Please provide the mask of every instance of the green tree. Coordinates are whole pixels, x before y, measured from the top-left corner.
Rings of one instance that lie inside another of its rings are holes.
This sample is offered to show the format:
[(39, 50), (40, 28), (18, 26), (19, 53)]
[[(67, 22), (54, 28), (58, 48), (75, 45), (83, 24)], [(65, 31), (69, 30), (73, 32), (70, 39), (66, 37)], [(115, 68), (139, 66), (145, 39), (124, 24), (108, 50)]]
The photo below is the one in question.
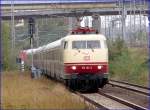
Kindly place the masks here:
[(10, 45), (10, 36), (9, 38), (10, 34), (9, 36), (10, 31), (9, 24), (5, 22), (2, 22), (2, 46), (3, 58), (2, 56), (3, 60), (3, 69), (5, 70), (9, 70), (10, 66), (10, 61), (9, 63), (10, 57), (9, 55), (10, 55), (9, 51)]

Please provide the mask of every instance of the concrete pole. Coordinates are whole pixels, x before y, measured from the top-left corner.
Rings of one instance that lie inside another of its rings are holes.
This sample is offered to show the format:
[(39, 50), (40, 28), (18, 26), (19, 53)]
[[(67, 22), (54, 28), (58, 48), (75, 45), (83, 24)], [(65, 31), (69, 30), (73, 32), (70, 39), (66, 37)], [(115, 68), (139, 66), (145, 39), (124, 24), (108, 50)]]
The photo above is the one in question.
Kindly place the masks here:
[[(11, 62), (14, 63), (15, 63), (15, 57), (14, 59), (15, 55), (15, 52), (14, 54), (15, 50), (15, 25), (14, 12), (14, 0), (11, 0), (11, 44), (12, 42), (11, 46), (12, 44), (11, 51)], [(13, 68), (16, 66), (14, 65), (10, 66)]]
[(123, 0), (122, 5), (122, 39), (125, 40), (127, 39), (125, 39), (126, 35), (126, 13), (124, 0)]
[(33, 50), (33, 41), (34, 33), (33, 36), (31, 38), (31, 46), (32, 52), (31, 57), (31, 61), (32, 69), (34, 67), (33, 58), (33, 53), (34, 55)]
[(15, 47), (15, 28), (14, 15), (14, 0), (11, 0), (11, 31), (12, 45), (12, 53)]
[[(123, 17), (122, 16), (121, 14), (122, 10), (122, 3), (121, 2), (123, 1), (119, 0), (118, 0), (118, 4), (119, 12), (119, 18)], [(121, 20), (118, 24), (118, 31), (119, 35), (118, 33), (119, 36), (117, 37), (121, 38), (121, 37), (120, 33), (122, 29), (121, 28), (122, 23)]]
[(73, 28), (73, 21), (72, 17), (67, 18), (69, 19), (69, 24), (68, 29), (69, 27), (69, 33)]
[(114, 41), (115, 33), (114, 35), (115, 29), (115, 21), (112, 21), (112, 41)]
[(133, 5), (134, 10), (133, 8), (134, 14), (133, 12), (134, 16), (134, 29), (133, 27), (134, 30), (134, 34), (136, 30), (135, 28), (136, 26), (136, 17), (135, 13), (136, 9), (135, 10), (136, 6), (135, 8), (136, 4), (136, 1), (135, 0), (133, 1), (134, 3), (133, 2), (134, 7)]
[(129, 23), (130, 27), (130, 32), (129, 30), (130, 34), (129, 38), (130, 36), (129, 41), (129, 43), (131, 47), (132, 39), (132, 34), (131, 36), (132, 32), (132, 13), (131, 15), (132, 11), (132, 2), (130, 0), (130, 19)]
[(36, 40), (37, 45), (35, 46), (39, 47), (39, 29), (38, 20), (36, 20), (35, 29), (36, 27), (35, 31), (35, 35), (37, 42)]
[(108, 23), (109, 33), (109, 39), (111, 39), (111, 21), (110, 23), (111, 19), (109, 15), (108, 18), (109, 25)]
[(107, 29), (106, 24), (106, 17), (105, 15), (105, 36), (107, 36), (107, 32), (106, 31), (107, 31), (106, 27)]
[[(142, 5), (142, 1), (140, 1), (140, 12), (139, 17), (140, 29), (140, 33), (143, 33), (142, 32), (142, 21), (141, 17)], [(142, 42), (143, 36), (140, 36), (140, 40), (139, 38), (140, 42), (140, 46), (142, 46)], [(141, 35), (142, 34), (140, 34), (140, 35)]]

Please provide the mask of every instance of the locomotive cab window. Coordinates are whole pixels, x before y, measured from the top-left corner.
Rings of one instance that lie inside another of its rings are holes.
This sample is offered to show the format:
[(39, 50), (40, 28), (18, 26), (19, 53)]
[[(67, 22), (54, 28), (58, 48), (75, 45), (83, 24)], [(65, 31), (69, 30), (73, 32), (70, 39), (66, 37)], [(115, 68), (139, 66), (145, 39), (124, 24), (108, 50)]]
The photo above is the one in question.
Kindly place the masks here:
[(100, 48), (100, 41), (98, 40), (90, 40), (92, 41), (87, 41), (87, 47), (88, 49), (91, 48), (93, 49)]
[(73, 41), (72, 44), (72, 48), (75, 49), (88, 49), (93, 48), (91, 49), (96, 49), (102, 47), (100, 45), (100, 41), (98, 40), (89, 40), (87, 41)]
[(72, 48), (75, 49), (85, 49), (86, 47), (86, 41), (73, 41), (72, 44)]

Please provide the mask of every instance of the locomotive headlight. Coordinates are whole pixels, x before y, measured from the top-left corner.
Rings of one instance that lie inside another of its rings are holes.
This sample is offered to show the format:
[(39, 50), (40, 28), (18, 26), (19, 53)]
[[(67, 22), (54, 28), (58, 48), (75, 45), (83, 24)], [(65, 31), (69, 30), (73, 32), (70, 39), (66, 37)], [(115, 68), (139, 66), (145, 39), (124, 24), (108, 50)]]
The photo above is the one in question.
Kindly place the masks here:
[(100, 69), (103, 67), (99, 65), (97, 68)]
[(71, 66), (72, 70), (76, 70), (76, 66), (72, 66), (72, 68)]

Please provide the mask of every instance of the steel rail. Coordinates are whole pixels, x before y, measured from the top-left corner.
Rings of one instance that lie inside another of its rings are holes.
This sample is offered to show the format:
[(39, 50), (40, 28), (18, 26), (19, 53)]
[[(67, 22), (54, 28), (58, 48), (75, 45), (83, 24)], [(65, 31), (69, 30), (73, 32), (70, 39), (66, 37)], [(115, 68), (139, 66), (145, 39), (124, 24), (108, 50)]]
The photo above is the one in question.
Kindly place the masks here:
[(141, 86), (136, 84), (132, 84), (127, 82), (114, 80), (110, 79), (112, 80), (109, 81), (116, 82), (129, 85), (141, 88), (145, 89), (150, 90), (150, 88), (149, 87)]
[[(110, 80), (108, 84), (112, 85), (112, 86), (115, 86), (120, 88), (127, 89), (127, 90), (133, 91), (133, 92), (136, 92), (147, 96), (150, 96), (150, 93), (149, 92), (143, 91), (138, 89), (143, 89), (144, 88), (137, 87), (132, 85), (124, 84), (125, 86), (119, 85), (119, 84), (114, 84), (114, 83), (112, 83)], [(131, 88), (131, 87), (126, 87), (126, 86), (132, 86), (135, 87), (135, 88)], [(119, 83), (118, 81), (117, 83)], [(148, 91), (148, 89), (146, 89)], [(135, 89), (136, 88), (136, 89)]]
[(128, 101), (115, 96), (113, 96), (109, 94), (104, 93), (100, 91), (99, 90), (98, 94), (102, 95), (116, 101), (120, 103), (130, 107), (137, 110), (148, 110), (148, 109), (141, 106), (140, 106)]

